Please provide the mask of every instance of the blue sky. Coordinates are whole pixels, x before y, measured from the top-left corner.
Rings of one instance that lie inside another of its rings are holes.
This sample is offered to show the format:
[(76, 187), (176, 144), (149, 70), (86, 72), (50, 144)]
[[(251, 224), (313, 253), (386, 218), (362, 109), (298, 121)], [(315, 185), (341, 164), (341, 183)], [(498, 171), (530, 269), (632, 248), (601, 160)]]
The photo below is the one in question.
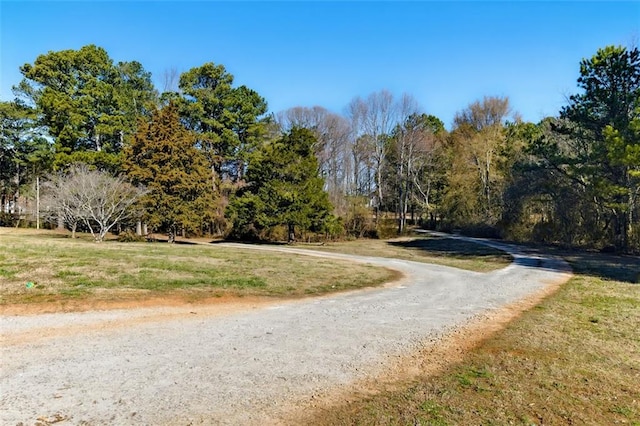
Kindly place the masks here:
[(487, 2), (481, 1), (415, 2), (220, 2), (208, 1), (186, 2), (156, 1), (66, 2), (0, 1), (0, 99), (12, 99), (11, 87), (20, 81), (19, 65), (33, 62), (39, 54), (57, 50), (77, 49), (89, 43), (104, 47), (115, 61), (137, 60), (154, 75), (158, 87), (164, 71), (172, 67), (182, 71), (210, 62), (224, 65), (235, 78), (235, 83), (253, 88), (268, 101), (270, 111), (276, 112), (295, 106), (322, 106), (341, 114), (352, 98), (387, 89), (399, 96), (405, 92), (414, 96), (425, 112), (439, 116), (449, 128), (455, 112), (486, 95), (509, 96), (513, 106), (526, 120), (538, 122), (544, 116), (557, 114), (569, 94), (575, 93), (580, 59), (593, 55), (598, 48), (611, 44), (637, 44), (640, 37), (640, 2)]

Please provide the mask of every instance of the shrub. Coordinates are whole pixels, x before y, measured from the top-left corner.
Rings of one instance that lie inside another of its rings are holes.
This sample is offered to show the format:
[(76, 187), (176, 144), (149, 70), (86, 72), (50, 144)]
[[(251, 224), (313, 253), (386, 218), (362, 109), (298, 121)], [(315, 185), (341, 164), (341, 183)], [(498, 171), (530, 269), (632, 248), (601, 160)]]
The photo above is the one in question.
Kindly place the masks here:
[(118, 236), (118, 241), (121, 242), (143, 242), (147, 240), (144, 236), (136, 234), (136, 233), (130, 230), (124, 230), (126, 231), (120, 233)]
[(9, 227), (15, 227), (19, 218), (17, 214), (4, 212), (0, 212), (0, 226)]

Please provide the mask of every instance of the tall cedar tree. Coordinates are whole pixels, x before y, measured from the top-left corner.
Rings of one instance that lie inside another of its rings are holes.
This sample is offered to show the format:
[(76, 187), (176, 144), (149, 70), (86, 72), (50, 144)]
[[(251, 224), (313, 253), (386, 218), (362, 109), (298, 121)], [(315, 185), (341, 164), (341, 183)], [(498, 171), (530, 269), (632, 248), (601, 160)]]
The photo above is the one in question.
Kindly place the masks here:
[(206, 159), (201, 151), (196, 148), (195, 136), (180, 123), (177, 107), (172, 103), (154, 113), (150, 122), (141, 122), (130, 146), (126, 147), (124, 153), (124, 168), (135, 185), (144, 185), (150, 192), (142, 198), (142, 204), (145, 210), (144, 218), (153, 230), (167, 232), (171, 243), (178, 231), (194, 232), (199, 230), (202, 224), (207, 222), (207, 214), (213, 202), (213, 197), (208, 184), (208, 169)]
[(294, 128), (277, 141), (266, 145), (253, 155), (249, 163), (247, 174), (248, 185), (239, 191), (238, 196), (231, 201), (227, 212), (234, 224), (232, 235), (237, 238), (265, 238), (274, 227), (287, 226), (289, 242), (294, 240), (296, 230), (322, 231), (331, 221), (332, 217), (331, 213), (332, 209), (327, 193), (323, 190), (324, 180), (318, 176), (318, 161), (314, 154), (313, 148), (317, 141), (312, 132), (306, 129)]

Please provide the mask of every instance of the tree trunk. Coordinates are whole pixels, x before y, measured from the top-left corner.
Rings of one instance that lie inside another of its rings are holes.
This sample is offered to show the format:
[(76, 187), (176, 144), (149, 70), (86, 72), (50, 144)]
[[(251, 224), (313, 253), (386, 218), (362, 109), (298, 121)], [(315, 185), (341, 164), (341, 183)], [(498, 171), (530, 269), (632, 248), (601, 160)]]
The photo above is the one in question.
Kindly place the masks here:
[(288, 224), (288, 243), (293, 243), (295, 240), (295, 225), (293, 224)]
[(211, 165), (211, 174), (212, 194), (214, 194), (214, 195), (218, 192), (217, 179), (217, 173), (214, 165)]

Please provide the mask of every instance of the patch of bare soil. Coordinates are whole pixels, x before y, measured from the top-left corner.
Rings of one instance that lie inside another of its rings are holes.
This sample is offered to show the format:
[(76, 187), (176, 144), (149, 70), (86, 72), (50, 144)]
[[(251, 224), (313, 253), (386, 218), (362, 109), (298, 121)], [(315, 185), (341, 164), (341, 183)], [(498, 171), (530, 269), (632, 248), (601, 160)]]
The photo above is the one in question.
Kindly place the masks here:
[(119, 299), (109, 298), (101, 299), (91, 298), (50, 300), (46, 302), (11, 304), (0, 305), (0, 315), (35, 315), (48, 313), (100, 311), (107, 310), (148, 308), (157, 307), (183, 307), (192, 305), (203, 306), (240, 305), (260, 303), (266, 304), (275, 302), (273, 298), (252, 296), (241, 297), (230, 295), (225, 295), (195, 299), (187, 294), (169, 294), (161, 296), (143, 297), (131, 299)]
[(143, 298), (136, 300), (101, 300), (97, 299), (67, 300), (55, 302), (7, 305), (0, 307), (0, 315), (25, 316), (58, 313), (125, 310), (131, 312), (148, 312), (136, 316), (130, 315), (109, 320), (89, 324), (81, 323), (74, 325), (67, 324), (61, 327), (55, 325), (12, 334), (4, 333), (0, 335), (0, 343), (4, 345), (26, 344), (39, 340), (86, 333), (93, 331), (112, 329), (124, 327), (132, 327), (139, 324), (157, 322), (163, 320), (172, 320), (197, 315), (209, 317), (227, 315), (279, 303), (283, 301), (265, 297), (244, 297), (230, 296), (210, 297), (192, 301), (187, 296), (174, 294), (158, 297)]

